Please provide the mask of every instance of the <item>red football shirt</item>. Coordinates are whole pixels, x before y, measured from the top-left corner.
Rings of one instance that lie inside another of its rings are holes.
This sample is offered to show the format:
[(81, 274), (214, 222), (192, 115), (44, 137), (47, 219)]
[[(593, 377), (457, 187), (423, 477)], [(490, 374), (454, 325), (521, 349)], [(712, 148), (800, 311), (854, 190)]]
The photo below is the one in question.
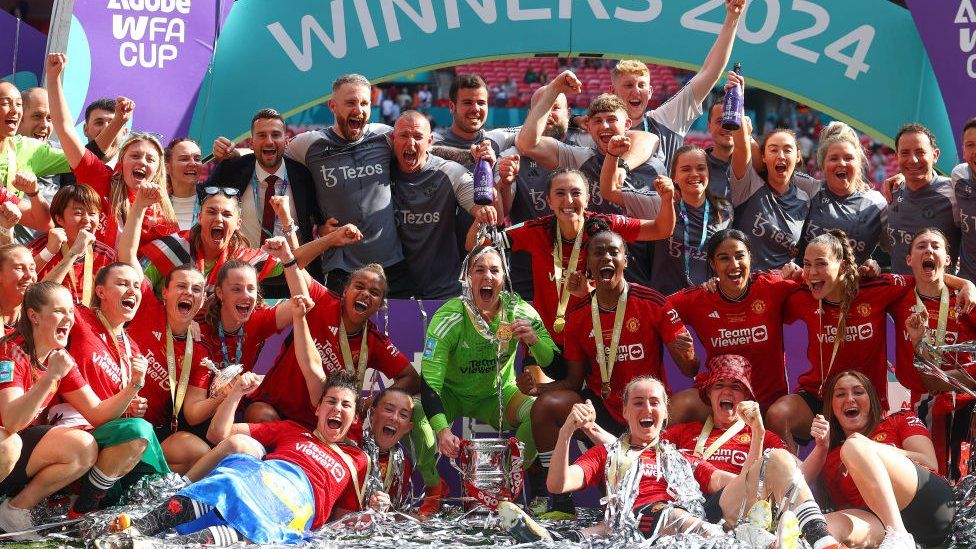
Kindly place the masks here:
[[(157, 298), (148, 282), (144, 280), (141, 304), (134, 319), (126, 329), (133, 341), (137, 344), (148, 361), (144, 388), (138, 393), (147, 400), (147, 410), (143, 418), (156, 427), (169, 426), (172, 418), (173, 406), (166, 352), (166, 308)], [(210, 371), (199, 362), (210, 354), (205, 345), (191, 341), (193, 347), (188, 385), (208, 390), (210, 381)], [(177, 382), (180, 378), (187, 339), (174, 337), (174, 350)]]
[[(110, 208), (111, 181), (114, 171), (100, 160), (90, 150), (85, 150), (84, 156), (79, 164), (72, 170), (79, 182), (89, 185), (101, 196), (101, 212), (99, 224), (95, 234), (97, 240), (111, 246), (115, 246), (121, 234), (122, 222), (114, 215), (109, 215)], [(177, 222), (166, 219), (159, 204), (154, 204), (147, 210), (140, 237), (140, 242), (147, 242), (170, 234), (180, 230)], [(126, 189), (130, 203), (135, 201), (135, 193), (130, 189)]]
[(902, 298), (911, 289), (905, 276), (884, 274), (878, 277), (861, 280), (858, 292), (849, 306), (844, 338), (837, 348), (836, 356), (831, 366), (831, 359), (840, 318), (840, 309), (838, 305), (823, 301), (823, 315), (818, 301), (814, 299), (806, 286), (799, 288), (788, 297), (784, 310), (785, 321), (791, 323), (799, 319), (807, 325), (808, 341), (807, 357), (812, 368), (798, 378), (798, 389), (822, 397), (822, 387), (833, 375), (846, 370), (856, 370), (865, 374), (872, 382), (882, 402), (882, 408), (887, 409), (886, 329), (885, 312), (888, 307)]
[[(296, 358), (292, 335), (288, 337), (273, 366), (258, 389), (255, 400), (273, 405), (283, 418), (293, 420), (312, 429), (316, 424), (315, 407), (309, 399), (306, 383)], [(341, 298), (314, 281), (309, 288), (310, 296), (316, 305), (306, 316), (310, 332), (322, 360), (324, 372), (328, 374), (345, 368), (339, 343), (338, 328), (341, 317)], [(397, 377), (407, 367), (412, 367), (409, 361), (376, 326), (372, 321), (367, 321), (368, 340), (367, 345), (368, 358), (367, 367), (381, 372), (389, 378)], [(348, 338), (353, 366), (357, 365), (362, 341), (362, 332)]]
[[(860, 494), (853, 480), (849, 475), (840, 458), (841, 446), (830, 449), (825, 461), (822, 478), (836, 508), (841, 509), (861, 507), (867, 506)], [(930, 433), (919, 418), (910, 412), (902, 411), (891, 415), (881, 422), (872, 433), (869, 438), (877, 442), (893, 446), (902, 449), (904, 441), (911, 436), (923, 436), (930, 439)]]
[(243, 325), (243, 337), (238, 337), (237, 332), (225, 333), (225, 337), (221, 339), (218, 328), (207, 323), (200, 324), (201, 340), (210, 353), (211, 360), (221, 369), (227, 365), (235, 363), (240, 348), (241, 363), (244, 367), (244, 371), (251, 371), (263, 345), (265, 340), (278, 332), (276, 317), (276, 306), (257, 308)]
[[(663, 296), (655, 290), (635, 284), (629, 284), (625, 316), (620, 336), (616, 361), (609, 381), (611, 385), (610, 397), (604, 405), (617, 422), (626, 423), (622, 415), (622, 390), (630, 380), (641, 375), (653, 375), (667, 385), (662, 358), (662, 345), (672, 342), (685, 328), (676, 311), (667, 305)], [(597, 395), (601, 395), (603, 382), (599, 365), (596, 359), (596, 350), (590, 302), (581, 300), (567, 316), (565, 358), (569, 361), (582, 361), (588, 364), (589, 369), (585, 385)], [(609, 352), (608, 345), (612, 337), (615, 315), (615, 311), (601, 312), (600, 317), (604, 349)]]
[[(565, 333), (556, 333), (552, 326), (555, 319), (558, 302), (556, 291), (554, 267), (554, 246), (557, 224), (554, 215), (550, 214), (511, 227), (504, 232), (506, 239), (505, 245), (516, 251), (527, 251), (531, 256), (534, 291), (533, 306), (538, 312), (554, 342), (561, 346), (565, 345)], [(627, 242), (637, 241), (641, 220), (620, 215), (604, 215), (585, 212), (586, 218), (595, 217), (605, 220), (613, 231), (619, 234)], [(569, 263), (575, 238), (562, 240), (563, 262)], [(585, 271), (585, 252), (581, 249), (577, 265), (572, 270)], [(571, 295), (567, 307), (567, 324), (569, 310), (583, 299)], [(585, 232), (582, 237), (583, 245), (589, 239)]]
[(798, 287), (799, 283), (782, 279), (778, 272), (753, 273), (747, 294), (739, 301), (729, 301), (717, 292), (710, 292), (699, 286), (688, 287), (668, 297), (668, 304), (674, 308), (687, 326), (693, 328), (709, 357), (725, 354), (733, 354), (745, 357), (752, 365), (751, 384), (762, 409), (766, 410), (775, 400), (788, 392), (783, 336), (782, 307), (788, 295)]
[[(746, 426), (708, 457), (707, 462), (717, 468), (737, 475), (740, 474), (748, 454), (752, 439), (752, 435), (750, 426)], [(677, 448), (691, 455), (695, 449), (703, 427), (703, 422), (693, 422), (674, 425), (668, 428), (664, 435), (665, 440), (672, 442)], [(787, 449), (780, 437), (771, 431), (767, 430), (763, 438), (763, 448), (776, 448)], [(715, 427), (707, 437), (704, 447), (706, 450), (717, 439), (724, 434), (726, 430)]]
[(354, 464), (361, 489), (364, 485), (367, 462), (365, 454), (354, 445), (344, 444), (332, 446), (320, 440), (309, 430), (296, 423), (287, 421), (249, 424), (250, 436), (270, 450), (264, 459), (277, 459), (298, 465), (306, 474), (311, 484), (315, 501), (315, 513), (311, 529), (317, 529), (327, 522), (334, 507), (355, 511), (360, 507), (346, 462), (337, 452), (344, 452)]
[[(117, 261), (117, 255), (113, 248), (100, 241), (96, 240), (92, 246), (92, 252), (93, 266), (92, 271), (93, 277), (100, 269)], [(77, 287), (73, 284), (70, 274), (65, 276), (62, 284), (70, 290), (76, 303), (81, 303), (83, 294), (84, 258), (83, 256), (75, 260), (72, 267), (77, 281)], [(27, 246), (35, 258), (44, 250), (48, 242), (48, 236), (46, 233), (39, 236)], [(44, 267), (38, 270), (37, 275), (38, 280), (42, 280), (51, 270), (61, 262), (62, 258), (61, 252), (58, 251), (51, 260), (46, 263)]]
[[(107, 332), (94, 311), (82, 306), (75, 306), (75, 322), (70, 334), (68, 349), (77, 364), (78, 368), (99, 399), (104, 400), (116, 394), (123, 389), (122, 380), (122, 368), (125, 368), (126, 379), (130, 379), (128, 361), (122, 362), (112, 340), (115, 336)], [(123, 329), (123, 336), (118, 342), (118, 347), (124, 355), (127, 351), (125, 341), (128, 340), (131, 357), (142, 353), (139, 347)]]
[[(8, 343), (0, 354), (0, 362), (12, 362), (12, 371), (1, 368), (4, 372), (9, 371), (11, 376), (5, 380), (0, 374), (0, 391), (12, 387), (19, 387), (26, 393), (43, 373), (32, 368), (30, 364), (29, 356), (19, 343)], [(36, 424), (39, 418), (47, 416), (45, 412), (50, 405), (59, 403), (62, 395), (78, 390), (88, 385), (75, 365), (57, 384), (54, 391), (48, 394), (45, 398), (39, 414), (32, 420), (31, 425)]]
[[(641, 479), (639, 483), (639, 492), (632, 507), (636, 508), (652, 503), (664, 501), (674, 501), (673, 497), (668, 491), (669, 486), (666, 478), (659, 472), (657, 467), (656, 452), (652, 447), (640, 454), (640, 464), (643, 470)], [(591, 448), (577, 459), (574, 464), (580, 466), (583, 470), (585, 486), (592, 487), (599, 486), (605, 482), (605, 473), (608, 456), (608, 445), (599, 445)], [(695, 478), (704, 494), (713, 474), (717, 470), (711, 464), (689, 455), (682, 454), (689, 462), (693, 470)]]
[[(912, 392), (912, 403), (916, 403), (921, 394), (928, 392), (922, 383), (920, 374), (914, 366), (914, 351), (905, 324), (917, 303), (913, 283), (910, 291), (906, 292), (905, 296), (889, 309), (895, 325), (896, 333), (896, 375), (900, 383)], [(976, 315), (959, 315), (956, 311), (957, 296), (951, 292), (944, 340), (944, 344), (953, 344), (976, 339)], [(928, 326), (934, 330), (938, 325), (940, 298), (921, 297), (929, 315)], [(955, 358), (964, 364), (972, 360), (970, 355), (961, 355)], [(968, 395), (961, 393), (956, 396), (967, 402), (972, 399)], [(970, 374), (976, 373), (976, 368), (972, 368)]]

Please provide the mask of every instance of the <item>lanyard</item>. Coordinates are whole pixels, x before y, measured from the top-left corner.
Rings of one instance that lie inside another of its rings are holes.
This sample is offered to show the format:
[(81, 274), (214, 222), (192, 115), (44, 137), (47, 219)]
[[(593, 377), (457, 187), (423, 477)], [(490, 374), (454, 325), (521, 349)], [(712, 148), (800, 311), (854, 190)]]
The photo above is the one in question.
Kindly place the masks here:
[(129, 375), (129, 362), (131, 355), (131, 346), (125, 330), (122, 330), (121, 335), (125, 349), (125, 355), (122, 354), (118, 339), (115, 335), (108, 322), (100, 311), (96, 311), (96, 315), (107, 333), (108, 337), (114, 345), (118, 358), (120, 371), (121, 385), (123, 389), (128, 385)]
[(596, 359), (599, 366), (602, 380), (602, 386), (601, 395), (606, 402), (610, 395), (610, 381), (618, 354), (618, 347), (624, 319), (626, 312), (626, 303), (628, 291), (626, 284), (618, 299), (616, 308), (612, 333), (610, 342), (609, 357), (605, 349), (598, 302), (595, 292), (591, 300), (591, 313), (596, 351)]
[(221, 344), (221, 348), (224, 360), (224, 368), (232, 364), (241, 364), (242, 351), (242, 347), (244, 336), (244, 325), (228, 335), (236, 335), (236, 357), (234, 362), (230, 362), (229, 354), (227, 349), (226, 340), (226, 334), (222, 325), (222, 320), (218, 318), (218, 333)]
[[(257, 177), (256, 168), (252, 175), (252, 184), (254, 207), (255, 215), (260, 220), (263, 215), (263, 208), (259, 208), (259, 183)], [(275, 192), (275, 196), (284, 196), (286, 193), (288, 185), (287, 174), (285, 178), (278, 178), (276, 174), (269, 174), (269, 177), (274, 176), (282, 181), (280, 192)], [(262, 225), (261, 230), (269, 237), (274, 237), (274, 231), (268, 232)], [(279, 221), (276, 217), (275, 222), (275, 226), (277, 229), (279, 225)]]
[(368, 327), (364, 325), (362, 332), (360, 350), (358, 361), (354, 369), (352, 355), (346, 329), (343, 322), (340, 318), (338, 333), (339, 344), (346, 370), (357, 377), (360, 390), (363, 386), (368, 358), (368, 349), (367, 345), (368, 337)]
[[(940, 303), (936, 331), (933, 344), (937, 346), (943, 345), (945, 337), (947, 325), (950, 301), (948, 289), (943, 285), (940, 295)], [(920, 312), (926, 310), (926, 308), (916, 288), (915, 292), (916, 302)], [(940, 351), (935, 360), (937, 366), (941, 368), (943, 357)]]
[[(820, 363), (821, 383), (819, 392), (822, 396), (824, 386), (833, 367), (839, 348), (841, 341), (845, 338), (846, 334), (841, 332), (841, 327), (845, 325), (845, 316), (843, 312), (840, 312), (833, 346), (829, 364), (826, 373), (823, 371), (823, 346), (822, 341), (819, 345), (820, 355)], [(820, 323), (820, 330), (826, 340), (827, 334), (824, 329), (823, 322), (823, 317), (827, 314), (821, 301), (819, 305)], [(846, 326), (844, 330), (846, 333)]]
[(194, 206), (193, 216), (191, 222), (191, 227), (198, 223), (199, 216), (201, 209), (201, 203), (199, 197), (195, 199)]
[[(607, 482), (609, 486), (614, 487), (620, 482), (633, 463), (634, 459), (628, 456), (631, 447), (629, 434), (624, 434), (621, 438), (615, 454), (610, 457), (610, 466), (607, 473)], [(642, 454), (653, 446), (655, 450), (656, 470), (656, 479), (660, 480), (662, 471), (659, 444), (657, 440), (643, 446), (640, 450), (636, 457), (637, 460)]]
[[(324, 443), (332, 452), (340, 457), (349, 473), (353, 487), (357, 496), (357, 500), (362, 506), (364, 491), (360, 485), (356, 467), (353, 459), (340, 448), (336, 443), (327, 441), (316, 428), (313, 432), (314, 436)], [(368, 477), (370, 471), (369, 460), (367, 460), (367, 467), (366, 476)]]
[(556, 294), (559, 301), (557, 307), (555, 320), (553, 326), (554, 332), (561, 333), (565, 326), (565, 313), (570, 295), (569, 287), (569, 274), (576, 269), (578, 262), (582, 241), (583, 227), (582, 225), (576, 235), (568, 263), (564, 269), (563, 264), (562, 235), (557, 224), (555, 232), (554, 251), (553, 255), (554, 263), (554, 280), (556, 288)]
[(713, 417), (709, 415), (698, 438), (694, 451), (694, 455), (702, 459), (707, 461), (711, 455), (745, 427), (745, 423), (739, 419), (711, 444), (705, 449), (705, 444), (714, 426)]
[(691, 229), (684, 199), (680, 200), (680, 212), (683, 222), (684, 265), (686, 278), (689, 285), (693, 285), (690, 270), (691, 252), (700, 253), (705, 246), (708, 230), (708, 225), (710, 213), (710, 203), (705, 199), (701, 234), (699, 244), (693, 247), (690, 242), (690, 233)]
[(188, 386), (189, 376), (191, 368), (193, 349), (193, 345), (192, 341), (188, 336), (185, 343), (184, 356), (177, 386), (177, 381), (174, 339), (171, 329), (167, 323), (166, 332), (166, 355), (169, 378), (169, 383), (173, 407), (173, 424), (175, 432), (179, 414), (182, 408)]
[[(68, 271), (71, 288), (74, 298), (76, 304), (88, 305), (91, 301), (93, 277), (93, 246), (86, 246), (84, 254), (83, 264), (82, 285), (79, 303), (79, 293), (77, 277), (73, 265)], [(62, 259), (68, 256), (68, 245), (62, 245), (61, 250)]]

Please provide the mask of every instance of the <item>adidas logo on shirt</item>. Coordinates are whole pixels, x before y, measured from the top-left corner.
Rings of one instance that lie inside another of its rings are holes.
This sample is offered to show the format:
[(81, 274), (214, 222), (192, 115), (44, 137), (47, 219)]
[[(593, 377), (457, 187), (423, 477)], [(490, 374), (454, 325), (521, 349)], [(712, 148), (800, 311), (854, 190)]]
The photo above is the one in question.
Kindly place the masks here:
[(153, 334), (157, 340), (157, 341), (161, 340), (162, 333), (158, 331), (152, 331)]
[(330, 326), (329, 329), (333, 335), (337, 335), (338, 327), (336, 326)]
[(707, 316), (710, 318), (715, 318), (717, 319), (721, 317), (717, 311), (713, 311), (712, 313)]

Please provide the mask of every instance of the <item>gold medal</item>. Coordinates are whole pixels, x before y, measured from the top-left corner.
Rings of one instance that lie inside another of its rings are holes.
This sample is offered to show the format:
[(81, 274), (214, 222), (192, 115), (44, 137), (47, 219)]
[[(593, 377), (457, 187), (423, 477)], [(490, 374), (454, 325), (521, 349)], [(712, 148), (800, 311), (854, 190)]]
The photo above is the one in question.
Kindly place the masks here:
[(510, 323), (506, 322), (500, 322), (495, 334), (496, 339), (500, 342), (510, 342), (513, 336), (513, 331)]
[(604, 382), (601, 391), (601, 395), (604, 401), (606, 401), (609, 399), (611, 391), (611, 386), (609, 382)]
[(553, 324), (553, 328), (556, 333), (560, 333), (564, 330), (565, 326), (565, 321), (563, 317), (560, 316), (555, 319)]

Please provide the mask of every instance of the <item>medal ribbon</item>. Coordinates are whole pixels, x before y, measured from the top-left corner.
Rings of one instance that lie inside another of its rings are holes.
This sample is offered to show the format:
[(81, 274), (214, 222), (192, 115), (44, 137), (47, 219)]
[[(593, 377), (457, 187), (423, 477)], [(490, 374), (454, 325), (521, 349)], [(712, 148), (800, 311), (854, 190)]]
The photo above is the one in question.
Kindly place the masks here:
[(558, 301), (556, 315), (553, 327), (556, 332), (562, 332), (565, 322), (564, 318), (571, 292), (568, 288), (569, 282), (569, 275), (577, 266), (582, 243), (583, 225), (578, 231), (574, 241), (568, 264), (563, 268), (562, 235), (557, 224), (553, 255), (554, 263), (554, 279)]
[(600, 313), (597, 298), (595, 292), (591, 300), (591, 312), (596, 348), (596, 359), (600, 369), (601, 377), (605, 387), (609, 384), (618, 355), (617, 351), (622, 330), (626, 309), (626, 303), (629, 287), (625, 285), (618, 299), (616, 308), (612, 333), (610, 343), (609, 356), (607, 356), (604, 345), (604, 338), (600, 318)]
[[(820, 393), (822, 393), (825, 384), (832, 369), (842, 340), (846, 334), (840, 333), (840, 328), (844, 323), (845, 316), (842, 312), (839, 317), (837, 327), (838, 329), (836, 334), (828, 367), (825, 374), (823, 369), (822, 342), (819, 346), (820, 350), (820, 363), (821, 378)], [(826, 314), (826, 310), (824, 309), (821, 301), (819, 306), (820, 314), (820, 330), (826, 338), (827, 335), (823, 328), (823, 318)]]
[(188, 384), (191, 367), (193, 350), (193, 344), (188, 335), (185, 345), (184, 355), (178, 385), (177, 381), (174, 337), (170, 327), (167, 323), (166, 332), (166, 355), (169, 378), (171, 396), (173, 404), (173, 418), (175, 424), (184, 402)]
[(745, 422), (739, 419), (711, 444), (706, 448), (704, 446), (714, 426), (713, 417), (709, 415), (698, 438), (694, 451), (694, 455), (702, 459), (707, 461), (710, 456), (745, 427)]
[(364, 383), (368, 353), (367, 341), (368, 339), (368, 326), (364, 325), (362, 330), (362, 334), (358, 364), (354, 365), (347, 333), (343, 322), (340, 318), (338, 333), (339, 344), (346, 370), (354, 375), (358, 380), (358, 389), (361, 389)]
[[(936, 331), (933, 344), (937, 346), (943, 345), (947, 326), (950, 298), (948, 289), (943, 285), (940, 295), (940, 303)], [(917, 306), (919, 307), (919, 312), (927, 310), (916, 288), (915, 294)], [(940, 351), (935, 359), (937, 366), (941, 368), (943, 357)]]
[[(495, 341), (499, 344), (500, 353), (505, 353), (508, 348), (509, 341), (501, 341), (493, 334), (487, 321), (479, 314), (475, 313), (471, 306), (466, 301), (462, 299), (465, 309), (472, 324), (478, 334), (488, 341)], [(504, 303), (502, 301), (498, 317), (499, 319), (499, 326), (507, 322), (505, 311)]]
[(610, 458), (610, 462), (607, 473), (607, 483), (609, 487), (616, 487), (626, 473), (632, 465), (635, 460), (639, 460), (640, 456), (653, 446), (655, 450), (656, 472), (658, 481), (662, 473), (659, 440), (644, 445), (636, 456), (632, 458), (628, 455), (631, 449), (629, 433), (622, 436), (616, 452)]
[[(356, 467), (352, 458), (342, 450), (340, 446), (333, 442), (328, 442), (316, 428), (313, 432), (314, 436), (326, 445), (332, 452), (340, 457), (349, 473), (351, 478), (351, 482), (357, 496), (357, 500), (362, 506), (364, 491), (360, 484)], [(366, 477), (370, 472), (369, 460), (367, 460), (367, 466)]]
[(227, 334), (224, 330), (222, 324), (222, 320), (218, 319), (218, 334), (221, 344), (221, 348), (224, 361), (224, 369), (231, 364), (241, 364), (243, 339), (244, 339), (244, 328), (243, 323), (240, 328), (231, 333), (236, 336), (236, 357), (233, 363), (230, 360), (228, 350), (227, 351), (226, 338)]
[(705, 200), (701, 235), (699, 244), (693, 248), (690, 243), (690, 225), (685, 202), (682, 198), (680, 202), (680, 211), (683, 222), (683, 235), (684, 255), (685, 273), (689, 284), (693, 284), (690, 271), (691, 251), (698, 253), (704, 248), (708, 231), (708, 225), (710, 213), (710, 205), (707, 199)]
[[(91, 298), (93, 281), (93, 246), (90, 245), (85, 248), (83, 263), (82, 285), (81, 292), (80, 304), (87, 306), (91, 302)], [(68, 271), (73, 293), (78, 296), (78, 283), (73, 264)], [(61, 252), (62, 258), (68, 257), (68, 247), (66, 244), (61, 246)], [(79, 303), (77, 297), (75, 297), (76, 303)]]
[(125, 388), (128, 384), (129, 376), (129, 362), (131, 358), (131, 345), (124, 329), (122, 330), (121, 334), (125, 349), (125, 354), (123, 355), (117, 338), (101, 311), (96, 311), (96, 315), (107, 333), (109, 338), (112, 342), (116, 351), (119, 363), (121, 383), (121, 388)]

